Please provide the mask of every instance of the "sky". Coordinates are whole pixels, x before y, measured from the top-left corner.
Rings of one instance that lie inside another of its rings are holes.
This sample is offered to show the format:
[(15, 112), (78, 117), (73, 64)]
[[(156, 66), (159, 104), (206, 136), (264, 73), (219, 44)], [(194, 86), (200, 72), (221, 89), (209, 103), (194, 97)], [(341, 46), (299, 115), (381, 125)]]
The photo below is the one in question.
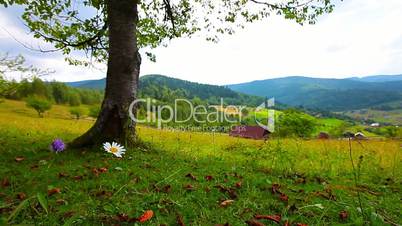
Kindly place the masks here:
[[(168, 47), (159, 47), (153, 50), (157, 58), (157, 63), (150, 62), (144, 55), (141, 67), (141, 76), (148, 74), (160, 74), (191, 81), (210, 84), (225, 85), (265, 79), (289, 76), (304, 76), (326, 78), (347, 78), (345, 77), (391, 74), (402, 74), (402, 4), (401, 0), (346, 0), (336, 2), (335, 12), (321, 16), (316, 24), (300, 26), (293, 21), (286, 20), (279, 16), (273, 16), (263, 21), (247, 25), (244, 30), (239, 30), (235, 35), (221, 37), (218, 44), (205, 41), (204, 36), (200, 35), (190, 39), (186, 38), (171, 40)], [(106, 65), (99, 65), (95, 68), (71, 66), (64, 61), (64, 56), (60, 53), (41, 53), (27, 49), (20, 43), (52, 49), (49, 45), (32, 37), (27, 31), (20, 18), (20, 10), (0, 7), (0, 52), (7, 52), (12, 55), (22, 54), (27, 59), (27, 63), (43, 69), (48, 68), (54, 70), (53, 74), (46, 76), (44, 80), (73, 81), (104, 78), (106, 74)]]

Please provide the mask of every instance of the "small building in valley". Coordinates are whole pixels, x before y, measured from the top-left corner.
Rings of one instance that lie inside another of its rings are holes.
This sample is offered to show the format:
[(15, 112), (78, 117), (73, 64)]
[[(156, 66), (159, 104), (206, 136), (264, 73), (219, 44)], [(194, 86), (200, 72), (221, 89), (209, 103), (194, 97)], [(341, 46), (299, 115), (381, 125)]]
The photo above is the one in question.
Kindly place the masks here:
[(363, 140), (368, 138), (361, 132), (357, 132), (354, 136), (355, 139)]
[(330, 135), (328, 133), (324, 132), (320, 132), (317, 137), (319, 139), (329, 139), (330, 137)]
[(237, 126), (233, 126), (229, 134), (230, 136), (237, 137), (247, 138), (254, 139), (267, 139), (269, 136), (269, 131), (259, 126), (249, 126), (241, 125)]

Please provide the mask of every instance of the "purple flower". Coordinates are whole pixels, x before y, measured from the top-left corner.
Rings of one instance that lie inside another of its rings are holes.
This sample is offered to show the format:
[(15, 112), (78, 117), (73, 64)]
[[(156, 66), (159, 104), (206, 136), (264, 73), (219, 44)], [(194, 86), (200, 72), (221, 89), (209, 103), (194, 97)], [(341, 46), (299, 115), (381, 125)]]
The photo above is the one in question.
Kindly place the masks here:
[(64, 151), (64, 150), (66, 146), (62, 140), (60, 139), (55, 139), (51, 144), (51, 148), (54, 152), (58, 153), (56, 152), (60, 152)]

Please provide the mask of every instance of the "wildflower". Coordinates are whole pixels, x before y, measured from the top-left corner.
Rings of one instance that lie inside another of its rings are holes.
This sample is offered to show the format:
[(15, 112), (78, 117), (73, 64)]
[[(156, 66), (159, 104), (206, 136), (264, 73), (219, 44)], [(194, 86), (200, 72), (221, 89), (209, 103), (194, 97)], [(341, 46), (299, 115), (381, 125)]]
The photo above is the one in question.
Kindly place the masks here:
[(111, 145), (109, 142), (107, 142), (103, 144), (103, 147), (105, 151), (113, 154), (117, 157), (121, 158), (122, 156), (125, 152), (126, 151), (124, 147), (119, 144), (113, 141)]
[(55, 139), (51, 144), (51, 149), (55, 152), (57, 153), (60, 152), (64, 151), (66, 147), (65, 143), (60, 139)]

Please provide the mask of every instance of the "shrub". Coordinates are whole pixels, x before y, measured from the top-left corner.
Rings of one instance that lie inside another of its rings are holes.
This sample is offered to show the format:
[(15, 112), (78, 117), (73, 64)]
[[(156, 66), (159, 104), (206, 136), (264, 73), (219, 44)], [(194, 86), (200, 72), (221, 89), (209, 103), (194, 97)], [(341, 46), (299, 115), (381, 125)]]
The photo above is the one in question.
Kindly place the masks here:
[(50, 101), (49, 101), (44, 98), (39, 97), (35, 96), (31, 96), (26, 99), (26, 106), (32, 108), (36, 110), (39, 116), (39, 117), (43, 117), (43, 113), (51, 109), (52, 105)]
[(86, 115), (84, 114), (86, 113), (84, 108), (80, 107), (71, 107), (70, 110), (69, 109), (71, 115), (73, 115), (78, 121), (82, 116)]
[(91, 106), (89, 109), (89, 114), (88, 114), (90, 117), (97, 118), (100, 112), (100, 107), (97, 105), (93, 105), (95, 106)]
[(291, 109), (283, 112), (279, 117), (277, 123), (276, 121), (276, 126), (279, 136), (284, 137), (291, 137), (293, 136), (302, 138), (306, 138), (310, 137), (315, 130), (317, 123), (313, 117), (298, 111)]

